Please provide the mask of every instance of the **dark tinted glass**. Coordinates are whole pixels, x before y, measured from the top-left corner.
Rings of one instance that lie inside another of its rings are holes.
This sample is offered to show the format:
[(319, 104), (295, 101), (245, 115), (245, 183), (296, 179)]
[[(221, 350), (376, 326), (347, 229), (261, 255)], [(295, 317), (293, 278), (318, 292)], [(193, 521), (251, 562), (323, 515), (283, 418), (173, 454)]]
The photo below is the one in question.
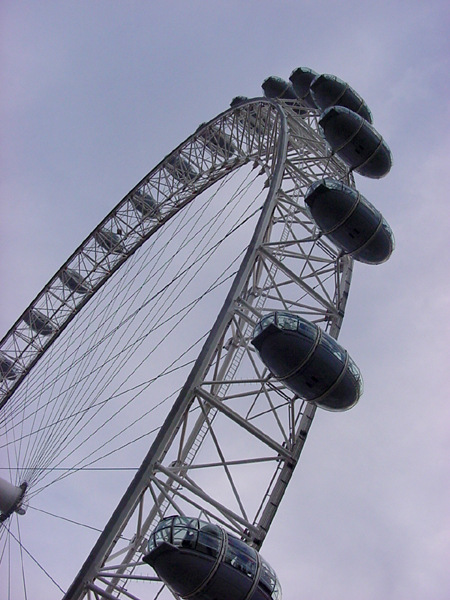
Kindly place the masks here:
[(221, 546), (222, 534), (223, 536), (222, 530), (218, 526), (200, 521), (200, 529), (198, 535), (198, 540), (196, 550), (210, 556), (217, 557)]
[(256, 570), (256, 552), (250, 547), (242, 541), (231, 536), (228, 536), (228, 545), (225, 557), (225, 562), (250, 577), (254, 577)]

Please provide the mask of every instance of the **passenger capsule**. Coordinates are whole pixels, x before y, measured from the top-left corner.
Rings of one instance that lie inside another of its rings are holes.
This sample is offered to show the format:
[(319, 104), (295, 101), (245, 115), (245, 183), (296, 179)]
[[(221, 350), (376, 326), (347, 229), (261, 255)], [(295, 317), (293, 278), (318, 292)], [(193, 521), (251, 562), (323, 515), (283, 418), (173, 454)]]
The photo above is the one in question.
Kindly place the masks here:
[(297, 95), (302, 101), (303, 103), (312, 108), (317, 108), (317, 107), (311, 94), (310, 86), (312, 82), (318, 75), (316, 72), (311, 69), (304, 67), (299, 67), (293, 71), (289, 78)]
[(166, 163), (166, 167), (173, 177), (177, 179), (181, 182), (184, 182), (186, 179), (191, 182), (197, 178), (198, 174), (197, 172), (185, 158), (178, 154), (173, 156), (168, 159)]
[(217, 525), (195, 518), (172, 516), (162, 520), (150, 536), (147, 553), (142, 559), (153, 568), (161, 579), (175, 595), (194, 600), (281, 600), (281, 588), (274, 571), (256, 550)]
[(48, 336), (54, 333), (55, 329), (52, 323), (48, 317), (36, 309), (29, 309), (24, 316), (24, 320), (26, 324), (38, 334)]
[(232, 108), (235, 108), (249, 100), (249, 98), (245, 96), (237, 96), (233, 98), (230, 104), (231, 109)]
[(347, 410), (355, 405), (360, 397), (363, 389), (362, 378), (359, 370), (347, 352), (335, 340), (314, 324), (299, 316), (284, 312), (274, 312), (266, 316), (256, 325), (253, 335), (252, 343), (257, 349), (262, 361), (273, 375), (300, 397), (324, 409), (335, 411)]
[(335, 76), (326, 74), (322, 74), (317, 76), (311, 83), (311, 94), (317, 107), (323, 110), (335, 105), (345, 107), (358, 114), (371, 124), (373, 123), (373, 119), (372, 114), (367, 104), (355, 90), (347, 83)]
[(72, 292), (83, 295), (89, 292), (89, 288), (84, 279), (82, 275), (78, 272), (72, 269), (66, 268), (60, 273), (59, 277), (62, 283), (72, 291)]
[(323, 135), (332, 149), (351, 169), (362, 175), (372, 178), (380, 178), (386, 175), (392, 166), (392, 157), (389, 147), (375, 128), (359, 115), (344, 107), (334, 106), (324, 111), (319, 122)]
[(263, 81), (262, 87), (265, 96), (269, 98), (291, 100), (298, 100), (298, 97), (291, 83), (286, 81), (279, 77), (274, 76), (270, 76)]
[[(259, 118), (253, 106), (248, 106), (237, 112), (239, 120), (244, 127), (248, 127), (252, 131), (256, 133), (261, 133), (265, 126), (265, 121), (264, 116), (260, 114)], [(232, 99), (230, 106), (233, 108), (237, 108), (250, 99), (244, 96), (238, 96)]]
[(134, 208), (143, 215), (144, 218), (157, 218), (160, 214), (160, 210), (157, 202), (150, 193), (146, 193), (140, 190), (138, 190), (131, 196), (130, 200)]
[(125, 249), (119, 235), (111, 231), (106, 229), (102, 229), (94, 234), (95, 239), (99, 245), (109, 252), (116, 254), (125, 254)]
[(17, 373), (15, 369), (14, 370), (14, 365), (12, 361), (11, 361), (6, 357), (0, 353), (0, 381), (7, 380), (13, 380), (17, 378)]
[(214, 151), (218, 151), (222, 156), (226, 157), (234, 155), (236, 153), (236, 149), (231, 140), (230, 137), (212, 125), (202, 131), (206, 124), (202, 123), (197, 129), (199, 136), (203, 138), (207, 147)]
[(379, 264), (385, 262), (391, 255), (395, 246), (394, 237), (390, 228), (380, 212), (356, 190), (340, 182), (330, 179), (314, 182), (305, 195), (305, 201), (308, 212), (323, 234), (332, 240), (344, 253), (352, 256), (359, 261), (370, 264)]

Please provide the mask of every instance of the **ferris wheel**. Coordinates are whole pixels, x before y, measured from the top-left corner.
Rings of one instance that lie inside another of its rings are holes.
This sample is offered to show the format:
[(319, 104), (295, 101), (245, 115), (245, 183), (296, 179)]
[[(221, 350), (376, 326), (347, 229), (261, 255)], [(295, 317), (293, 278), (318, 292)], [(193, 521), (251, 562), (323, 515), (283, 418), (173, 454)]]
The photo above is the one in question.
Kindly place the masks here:
[[(230, 600), (279, 600), (282, 591), (274, 571), (259, 553), (298, 462), (317, 408), (344, 410), (352, 407), (362, 394), (362, 378), (351, 356), (337, 343), (350, 287), (354, 259), (375, 265), (388, 259), (394, 247), (392, 232), (382, 215), (356, 190), (353, 172), (376, 178), (386, 175), (392, 163), (389, 148), (372, 125), (370, 110), (354, 90), (337, 78), (301, 68), (294, 70), (288, 83), (272, 76), (263, 83), (264, 98), (234, 98), (230, 108), (199, 128), (129, 192), (73, 253), (13, 325), (0, 344), (0, 459), (1, 581), (10, 597), (33, 597), (33, 584), (26, 584), (24, 562), (34, 560), (26, 541), (26, 522), (56, 510), (58, 487), (103, 467), (117, 473), (145, 457), (121, 499), (114, 485), (110, 518), (70, 587), (55, 582), (56, 598), (226, 598)], [(92, 476), (82, 495), (102, 505), (109, 491)], [(32, 566), (50, 576), (43, 564)]]

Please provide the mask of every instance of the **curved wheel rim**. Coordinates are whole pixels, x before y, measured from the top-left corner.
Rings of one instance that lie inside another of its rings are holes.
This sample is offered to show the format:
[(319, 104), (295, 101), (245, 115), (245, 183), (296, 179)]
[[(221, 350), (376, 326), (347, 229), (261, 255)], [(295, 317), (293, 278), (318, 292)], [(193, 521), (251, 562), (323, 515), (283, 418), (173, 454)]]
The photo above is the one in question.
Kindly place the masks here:
[[(180, 182), (180, 190), (184, 194), (176, 205), (176, 213), (200, 194), (201, 189), (208, 187), (225, 175), (229, 171), (235, 170), (248, 160), (254, 160), (264, 168), (266, 157), (274, 158), (279, 150), (279, 136), (275, 131), (278, 123), (287, 116), (290, 127), (289, 143), (286, 156), (281, 159), (282, 168), (279, 182), (274, 188), (270, 200), (273, 204), (285, 202), (287, 207), (297, 201), (309, 178), (320, 176), (313, 168), (310, 174), (306, 168), (302, 172), (298, 165), (308, 160), (313, 164), (313, 160), (302, 155), (311, 152), (321, 153), (320, 160), (316, 157), (316, 162), (321, 165), (321, 171), (327, 173), (331, 172), (348, 182), (350, 178), (345, 167), (335, 159), (330, 159), (326, 153), (325, 146), (318, 136), (309, 140), (311, 147), (305, 152), (304, 139), (307, 133), (291, 103), (285, 101), (282, 111), (277, 103), (265, 100), (249, 101), (237, 110), (227, 111), (212, 121), (171, 154), (139, 184), (127, 196), (93, 232), (63, 266), (59, 273), (63, 272), (67, 269), (73, 269), (75, 261), (87, 255), (93, 243), (98, 244), (95, 240), (95, 235), (109, 223), (113, 222), (118, 230), (127, 221), (123, 213), (123, 206), (130, 208), (132, 195), (138, 190), (150, 191), (149, 178), (167, 170), (167, 161), (173, 160), (173, 156), (183, 156), (189, 140), (194, 144), (198, 142), (204, 131), (230, 118), (235, 120), (237, 130), (241, 131), (242, 138), (247, 137), (249, 145), (254, 142), (261, 133), (255, 133), (255, 127), (249, 126), (251, 118), (260, 111), (257, 123), (264, 124), (267, 136), (264, 140), (265, 154), (258, 150), (253, 154), (230, 161), (221, 161), (225, 172), (210, 167), (205, 172), (209, 178), (202, 188), (194, 189), (200, 178), (196, 179), (188, 173), (184, 181)], [(316, 310), (315, 316), (333, 336), (337, 337), (342, 320), (350, 283), (352, 263), (350, 259), (340, 258), (333, 246), (318, 239), (311, 223), (307, 223), (306, 215), (300, 211), (301, 217), (310, 237), (310, 243), (324, 255), (329, 257), (328, 266), (335, 264), (333, 276), (335, 280), (334, 293), (327, 292), (324, 297), (304, 280), (302, 289), (312, 301), (322, 306), (322, 310)], [(284, 277), (290, 277), (292, 272), (284, 265), (294, 257), (289, 255), (289, 251), (282, 251), (282, 242), (288, 248), (286, 241), (281, 240), (276, 249), (266, 240), (266, 244), (261, 245), (268, 229), (274, 227), (274, 221), (269, 219), (266, 225), (262, 228), (258, 248), (259, 270), (266, 268), (268, 263), (272, 265), (267, 271), (267, 278), (271, 276), (270, 268), (282, 272), (284, 267)], [(89, 277), (83, 277), (83, 283), (88, 289), (97, 291), (125, 262), (124, 256), (117, 251), (118, 244), (102, 257), (103, 262), (96, 261), (96, 268), (104, 268), (108, 264), (108, 274), (97, 287)], [(11, 380), (5, 378), (3, 382), (6, 389), (2, 401), (4, 405), (21, 381), (25, 381), (26, 376), (44, 353), (51, 346), (45, 342), (37, 344), (35, 335), (32, 340), (40, 353), (27, 362), (26, 368), (22, 366), (21, 376), (11, 384)], [(65, 318), (63, 327), (59, 322), (52, 340), (56, 340), (63, 330), (86, 304), (90, 296), (88, 291), (84, 299), (78, 299), (74, 310)], [(2, 353), (11, 361), (11, 355), (8, 344), (14, 338), (14, 347), (18, 347), (15, 337), (19, 328), (23, 329), (22, 316), (1, 343)], [(127, 251), (126, 258), (133, 255), (136, 251), (153, 233), (141, 232), (139, 242), (129, 247), (123, 243)], [(168, 222), (173, 213), (162, 211), (157, 223), (153, 223), (153, 231), (157, 231), (164, 223)], [(42, 292), (26, 311), (33, 309), (42, 311)], [(314, 410), (307, 412), (304, 406), (297, 415), (304, 415), (310, 423), (314, 415)], [(44, 289), (46, 294), (52, 294), (58, 273)], [(251, 320), (252, 312), (248, 306), (241, 305), (240, 310), (247, 311), (247, 320)], [(256, 531), (252, 533), (254, 545), (260, 545), (264, 536), (258, 542)], [(310, 121), (317, 119), (316, 111), (309, 110)], [(130, 227), (130, 236), (136, 235), (137, 225)], [(251, 275), (247, 274), (240, 279), (248, 283)], [(303, 261), (307, 262), (312, 260), (311, 255), (302, 257)], [(56, 311), (49, 318), (54, 324)], [(254, 263), (247, 268), (249, 272), (256, 267)], [(203, 394), (204, 403), (212, 400)], [(264, 114), (264, 110), (269, 111), (273, 118)], [(19, 352), (22, 358), (25, 354), (22, 347)], [(170, 175), (174, 179), (174, 165), (172, 169)], [(287, 184), (296, 183), (289, 190)], [(140, 226), (145, 227), (149, 224), (140, 222)], [(273, 210), (267, 204), (268, 214)], [(266, 163), (266, 169), (271, 176), (270, 169)], [(203, 148), (207, 145), (203, 136)], [(271, 122), (273, 131), (267, 126)], [(237, 111), (241, 111), (239, 121)], [(131, 207), (136, 214), (136, 206)], [(298, 306), (295, 310), (304, 310)], [(64, 285), (59, 279), (59, 285)], [(267, 310), (273, 310), (271, 305)], [(15, 365), (19, 364), (16, 358)]]

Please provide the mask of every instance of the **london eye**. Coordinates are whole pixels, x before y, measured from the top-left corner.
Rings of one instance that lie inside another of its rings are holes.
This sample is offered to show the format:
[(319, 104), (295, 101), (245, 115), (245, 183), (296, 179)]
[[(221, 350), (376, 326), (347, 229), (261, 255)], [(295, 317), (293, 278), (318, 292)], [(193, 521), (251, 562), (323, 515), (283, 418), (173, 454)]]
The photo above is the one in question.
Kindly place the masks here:
[[(145, 457), (76, 576), (67, 590), (56, 584), (64, 598), (216, 598), (220, 600), (279, 600), (282, 590), (273, 566), (259, 554), (299, 460), (317, 409), (346, 410), (355, 405), (362, 393), (362, 377), (353, 359), (337, 341), (344, 317), (354, 260), (376, 265), (388, 259), (394, 247), (393, 234), (381, 213), (356, 190), (354, 172), (374, 179), (386, 175), (392, 163), (389, 148), (373, 126), (370, 110), (357, 93), (338, 78), (298, 67), (287, 82), (272, 76), (263, 83), (264, 97), (234, 99), (227, 110), (201, 126), (143, 178), (89, 234), (22, 313), (0, 343), (0, 452), (5, 465), (0, 482), (2, 584), (10, 597), (34, 597), (21, 565), (30, 560), (21, 541), (21, 528), (44, 512), (45, 500), (81, 472), (107, 464), (118, 472), (134, 456)], [(86, 492), (91, 499), (102, 492), (102, 484), (93, 478)]]

